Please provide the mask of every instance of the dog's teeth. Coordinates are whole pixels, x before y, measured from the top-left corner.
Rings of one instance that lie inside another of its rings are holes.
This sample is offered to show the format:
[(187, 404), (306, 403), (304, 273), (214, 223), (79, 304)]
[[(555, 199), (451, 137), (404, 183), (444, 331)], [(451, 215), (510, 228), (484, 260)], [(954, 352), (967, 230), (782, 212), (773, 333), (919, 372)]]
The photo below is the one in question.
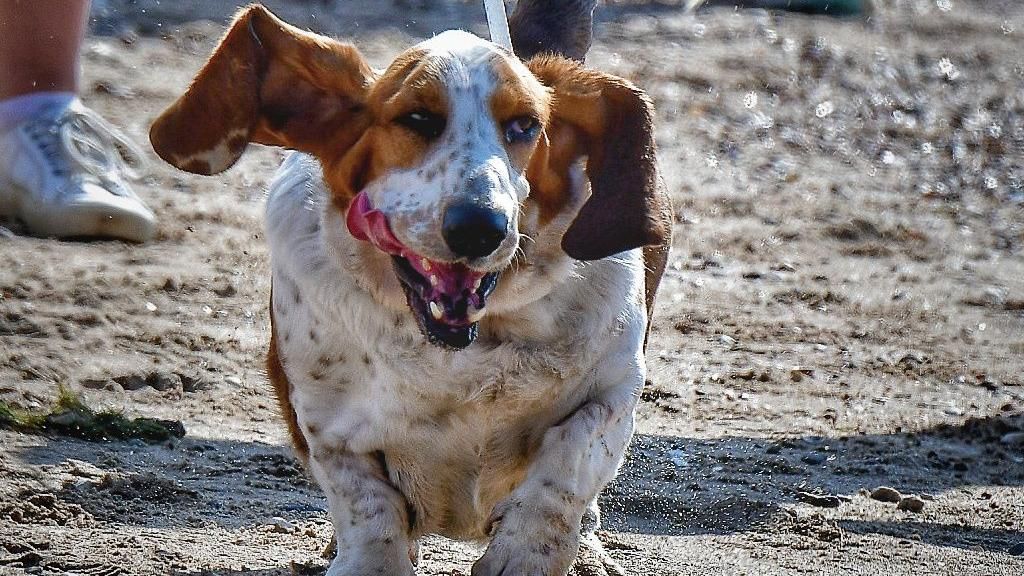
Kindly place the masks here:
[(431, 284), (431, 285), (436, 287), (439, 283), (439, 280), (437, 275), (430, 275), (429, 280)]
[(484, 317), (486, 313), (486, 308), (477, 309), (473, 306), (469, 306), (468, 311), (467, 318), (471, 323), (475, 323), (480, 321)]
[(436, 320), (441, 320), (443, 316), (443, 311), (439, 304), (434, 301), (429, 301), (429, 307), (432, 317)]
[(423, 270), (429, 272), (431, 269), (431, 265), (429, 261), (425, 258), (421, 258), (421, 266)]
[(473, 291), (478, 291), (482, 283), (482, 277), (476, 280), (473, 286)]

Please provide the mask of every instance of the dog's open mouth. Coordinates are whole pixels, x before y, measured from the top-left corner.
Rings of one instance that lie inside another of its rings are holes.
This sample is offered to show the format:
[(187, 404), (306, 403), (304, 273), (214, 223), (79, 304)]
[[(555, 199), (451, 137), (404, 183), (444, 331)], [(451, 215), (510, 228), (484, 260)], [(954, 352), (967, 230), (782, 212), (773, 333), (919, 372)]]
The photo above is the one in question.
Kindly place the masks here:
[(431, 343), (455, 349), (462, 349), (470, 345), (478, 335), (478, 323), (485, 315), (486, 300), (497, 285), (498, 272), (480, 272), (461, 264), (432, 261), (412, 251), (398, 240), (391, 230), (385, 216), (381, 211), (373, 209), (365, 193), (360, 193), (352, 200), (347, 217), (347, 226), (355, 238), (369, 242), (392, 257), (394, 270), (406, 296), (408, 304), (421, 330)]
[(480, 273), (460, 264), (438, 263), (411, 254), (406, 256), (392, 256), (395, 271), (407, 297), (407, 301), (421, 328), (431, 342), (457, 349), (465, 348), (477, 338), (478, 324), (485, 314), (486, 300), (497, 284), (497, 273)]

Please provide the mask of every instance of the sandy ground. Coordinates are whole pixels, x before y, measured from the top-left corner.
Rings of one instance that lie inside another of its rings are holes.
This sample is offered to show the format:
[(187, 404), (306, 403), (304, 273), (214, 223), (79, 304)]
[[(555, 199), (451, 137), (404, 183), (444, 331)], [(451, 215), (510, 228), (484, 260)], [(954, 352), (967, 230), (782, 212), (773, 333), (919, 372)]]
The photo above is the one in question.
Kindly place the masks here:
[[(649, 350), (652, 378), (638, 411), (639, 431), (622, 474), (605, 493), (606, 543), (631, 575), (930, 574), (1024, 574), (1024, 441), (1024, 309), (1024, 8), (1012, 1), (881, 0), (868, 21), (718, 9), (687, 16), (665, 4), (622, 3), (601, 8), (591, 65), (632, 78), (656, 99), (662, 163), (679, 212), (677, 237)], [(199, 178), (174, 171), (156, 159), (138, 189), (160, 216), (159, 238), (146, 245), (59, 242), (0, 231), (0, 397), (24, 407), (46, 405), (60, 382), (83, 392), (90, 403), (183, 422), (186, 438), (157, 446), (136, 441), (97, 443), (0, 431), (0, 573), (280, 575), (323, 571), (320, 552), (330, 536), (324, 500), (291, 458), (261, 364), (268, 337), (268, 269), (261, 217), (264, 189), (282, 153), (260, 148), (221, 178)], [(234, 2), (96, 1), (94, 29), (85, 49), (85, 99), (142, 144), (151, 119), (179, 93), (206, 56)], [(457, 24), (481, 30), (478, 3), (279, 1), (268, 3), (300, 25), (353, 38), (377, 65), (423, 36)], [(421, 574), (467, 574), (478, 549), (432, 538), (422, 550)], [(917, 512), (866, 495), (883, 484), (920, 498)]]

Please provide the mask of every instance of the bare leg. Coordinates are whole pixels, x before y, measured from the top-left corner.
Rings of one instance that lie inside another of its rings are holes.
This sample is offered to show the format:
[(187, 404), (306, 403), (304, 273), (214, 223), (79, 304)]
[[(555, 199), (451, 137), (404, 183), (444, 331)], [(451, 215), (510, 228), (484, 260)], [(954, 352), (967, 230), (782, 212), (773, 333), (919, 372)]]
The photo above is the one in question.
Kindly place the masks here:
[(42, 91), (77, 92), (78, 84), (79, 50), (84, 34), (90, 0), (1, 0), (0, 5), (0, 100)]
[[(70, 237), (109, 237), (138, 242), (150, 239), (155, 233), (155, 216), (132, 191), (115, 156), (133, 148), (125, 139), (77, 100), (80, 46), (84, 37), (90, 0), (0, 0), (0, 216), (22, 221), (29, 232), (41, 236)], [(97, 152), (86, 162), (71, 154), (72, 146)]]

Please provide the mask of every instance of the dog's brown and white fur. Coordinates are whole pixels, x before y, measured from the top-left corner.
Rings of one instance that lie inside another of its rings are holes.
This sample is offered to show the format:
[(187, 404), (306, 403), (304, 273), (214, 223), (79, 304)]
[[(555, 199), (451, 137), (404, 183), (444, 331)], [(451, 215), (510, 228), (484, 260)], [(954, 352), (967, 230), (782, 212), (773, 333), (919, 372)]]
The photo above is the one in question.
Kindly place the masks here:
[[(581, 545), (596, 549), (597, 494), (616, 472), (632, 433), (634, 408), (645, 380), (644, 343), (671, 233), (671, 213), (656, 175), (649, 100), (630, 83), (556, 56), (539, 56), (524, 63), (503, 49), (464, 32), (447, 32), (405, 51), (383, 72), (372, 71), (354, 47), (289, 27), (258, 6), (243, 11), (186, 93), (156, 121), (150, 137), (159, 155), (180, 168), (205, 175), (220, 172), (235, 162), (250, 141), (293, 148), (271, 186), (266, 215), (273, 277), (269, 371), (297, 452), (327, 495), (339, 550), (329, 575), (413, 575), (418, 537), (431, 532), (459, 539), (490, 539), (473, 575), (565, 575)], [(459, 351), (428, 342), (407, 303), (388, 254), (352, 235), (346, 227), (346, 210), (360, 191), (385, 215), (397, 239), (430, 262), (459, 262), (476, 271), (501, 273), (473, 343)], [(439, 230), (444, 208), (470, 192), (509, 219), (510, 233), (489, 256), (466, 260), (448, 250)], [(424, 109), (445, 119), (444, 132), (427, 138), (396, 120)], [(503, 127), (520, 117), (540, 123), (536, 136), (524, 143), (503, 138)]]

